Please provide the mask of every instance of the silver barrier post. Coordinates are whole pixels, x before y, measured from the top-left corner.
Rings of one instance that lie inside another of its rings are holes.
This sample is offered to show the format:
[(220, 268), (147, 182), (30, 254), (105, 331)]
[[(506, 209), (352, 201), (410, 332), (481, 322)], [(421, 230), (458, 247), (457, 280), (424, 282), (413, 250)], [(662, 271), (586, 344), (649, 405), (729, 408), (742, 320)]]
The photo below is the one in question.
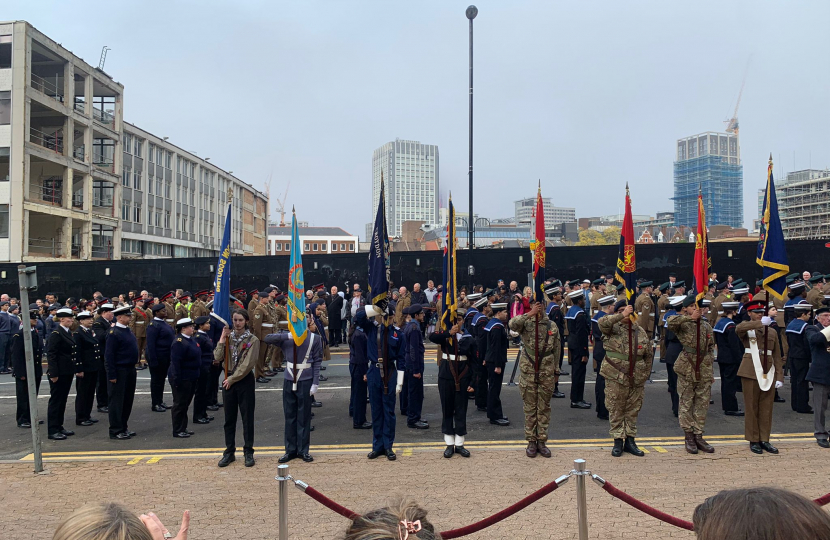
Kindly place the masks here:
[(574, 473), (576, 477), (577, 503), (578, 519), (578, 536), (579, 540), (588, 540), (587, 502), (586, 489), (586, 476), (590, 474), (586, 469), (586, 461), (583, 459), (576, 459), (574, 462)]
[(280, 464), (278, 467), (278, 475), (276, 479), (279, 483), (279, 540), (288, 540), (287, 520), (288, 504), (288, 486), (291, 478), (289, 474), (289, 466), (286, 464)]

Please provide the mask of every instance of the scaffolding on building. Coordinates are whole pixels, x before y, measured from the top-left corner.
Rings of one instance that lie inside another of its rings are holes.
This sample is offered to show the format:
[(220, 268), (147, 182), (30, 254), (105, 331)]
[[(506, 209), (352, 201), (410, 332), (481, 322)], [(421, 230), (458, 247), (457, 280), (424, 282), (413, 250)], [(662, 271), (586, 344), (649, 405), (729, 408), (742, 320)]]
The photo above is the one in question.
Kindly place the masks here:
[(776, 192), (782, 228), (786, 239), (823, 239), (830, 238), (830, 169), (818, 177), (803, 181), (788, 182), (776, 187)]
[(706, 155), (698, 157), (674, 162), (674, 225), (679, 226), (695, 226), (697, 222), (697, 200), (699, 189), (702, 190), (704, 207), (706, 211), (707, 225), (727, 225), (737, 229), (743, 226), (743, 196), (742, 165), (729, 163), (728, 158), (715, 155)]

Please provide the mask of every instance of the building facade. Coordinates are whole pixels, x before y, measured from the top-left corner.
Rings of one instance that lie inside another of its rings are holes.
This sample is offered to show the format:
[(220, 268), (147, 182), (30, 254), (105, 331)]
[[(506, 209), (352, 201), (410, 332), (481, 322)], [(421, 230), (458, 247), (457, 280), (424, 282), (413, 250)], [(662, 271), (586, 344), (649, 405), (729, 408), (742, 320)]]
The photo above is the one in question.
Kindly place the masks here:
[[(776, 192), (780, 219), (785, 239), (825, 239), (830, 238), (830, 170), (806, 170), (792, 172), (788, 174), (785, 181), (776, 185)], [(759, 195), (763, 201), (763, 191)]]
[[(397, 139), (380, 147), (373, 152), (372, 167), (372, 216), (376, 211), (380, 194), (381, 173), (384, 175), (386, 210), (388, 232), (390, 236), (400, 236), (404, 221), (421, 220), (430, 223), (438, 223), (439, 153), (437, 145), (428, 145), (415, 141)], [(371, 225), (367, 227), (368, 232), (367, 238), (371, 235)]]
[[(550, 228), (558, 224), (576, 221), (575, 208), (556, 207), (552, 205), (550, 198), (542, 198), (544, 213), (545, 227)], [(525, 223), (530, 222), (533, 218), (536, 206), (536, 198), (526, 198), (514, 202), (514, 212), (516, 223)]]
[[(354, 253), (358, 250), (358, 237), (349, 233), (338, 227), (311, 227), (298, 225), (298, 231), (303, 253), (318, 254), (325, 253), (329, 254)], [(291, 247), (291, 226), (282, 227), (273, 224), (268, 227), (267, 254), (272, 255), (290, 255)]]
[(694, 226), (697, 222), (697, 204), (698, 190), (702, 190), (704, 207), (706, 211), (707, 225), (726, 225), (736, 228), (743, 227), (743, 178), (738, 135), (734, 133), (722, 133), (708, 132), (678, 140), (674, 165), (674, 199), (675, 226)]

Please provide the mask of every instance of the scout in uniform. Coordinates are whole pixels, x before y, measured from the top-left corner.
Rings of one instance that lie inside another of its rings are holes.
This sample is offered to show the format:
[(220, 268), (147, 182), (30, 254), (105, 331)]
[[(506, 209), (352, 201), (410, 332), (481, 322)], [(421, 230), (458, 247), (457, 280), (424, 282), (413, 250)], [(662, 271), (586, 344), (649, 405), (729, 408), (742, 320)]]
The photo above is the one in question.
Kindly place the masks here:
[(584, 389), (589, 353), (589, 329), (590, 323), (589, 318), (585, 312), (585, 297), (582, 289), (578, 289), (568, 294), (568, 298), (573, 302), (565, 317), (569, 333), (568, 338), (569, 362), (572, 368), (571, 404), (571, 408), (586, 409), (592, 409), (592, 404), (584, 400)]
[(491, 308), (495, 315), (487, 324), (484, 329), (486, 336), (487, 345), (485, 361), (488, 376), (487, 409), (487, 415), (491, 424), (504, 427), (510, 424), (508, 418), (504, 416), (500, 396), (507, 360), (509, 340), (505, 325), (508, 321), (507, 304), (492, 304)]
[(128, 326), (131, 316), (131, 309), (127, 306), (122, 306), (112, 311), (117, 323), (108, 332), (105, 351), (105, 365), (109, 384), (108, 388), (109, 400), (108, 408), (109, 420), (109, 434), (111, 439), (125, 440), (135, 436), (135, 432), (129, 430), (128, 423), (133, 404), (136, 384), (136, 373), (134, 366), (138, 360), (138, 345), (135, 337), (129, 330)]
[(744, 416), (744, 412), (740, 410), (736, 396), (740, 382), (737, 374), (738, 368), (743, 358), (744, 348), (736, 333), (737, 324), (733, 320), (739, 306), (739, 302), (723, 302), (719, 305), (724, 315), (718, 320), (713, 329), (717, 350), (717, 362), (719, 366), (721, 385), (722, 407), (726, 416)]
[(603, 335), (599, 327), (599, 319), (614, 312), (615, 297), (611, 295), (607, 295), (597, 300), (598, 309), (591, 319), (592, 331), (594, 338), (593, 358), (594, 362), (594, 370), (596, 374), (595, 392), (595, 396), (597, 403), (597, 418), (604, 420), (609, 420), (609, 415), (608, 410), (605, 405), (605, 379), (601, 374), (602, 363), (606, 354), (603, 342)]

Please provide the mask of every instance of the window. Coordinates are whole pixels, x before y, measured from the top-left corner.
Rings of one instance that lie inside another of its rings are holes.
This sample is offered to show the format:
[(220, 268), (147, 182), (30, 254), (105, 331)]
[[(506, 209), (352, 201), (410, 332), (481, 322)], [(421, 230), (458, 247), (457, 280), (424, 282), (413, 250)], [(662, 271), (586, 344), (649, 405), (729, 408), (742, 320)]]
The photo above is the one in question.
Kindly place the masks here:
[(138, 201), (134, 205), (134, 213), (133, 211), (134, 218), (134, 222), (139, 223), (143, 222), (142, 221), (141, 216), (141, 205)]
[(349, 251), (354, 251), (354, 244), (352, 243), (353, 244), (349, 244)]
[(309, 243), (305, 243), (304, 246), (304, 251), (310, 251), (310, 245)]
[(130, 203), (127, 201), (123, 201), (122, 204), (122, 220), (126, 221), (130, 221)]
[(180, 230), (182, 233), (187, 232), (187, 217), (185, 216), (181, 216), (181, 226)]
[(0, 182), (8, 182), (10, 179), (10, 147), (0, 147)]
[(165, 165), (167, 169), (171, 169), (172, 152), (166, 152), (166, 158)]
[(9, 238), (9, 204), (4, 204), (0, 206), (0, 238)]
[(133, 172), (133, 185), (134, 189), (139, 190), (141, 190), (141, 176), (140, 172), (136, 170), (136, 171)]
[(152, 226), (153, 224), (153, 210), (152, 208), (148, 208), (147, 218), (147, 222), (148, 226)]
[(148, 194), (152, 195), (153, 193), (154, 182), (154, 178), (151, 176), (149, 177), (148, 178)]
[(332, 251), (335, 252), (337, 251), (337, 245), (336, 243), (332, 243)]
[(157, 161), (155, 162), (159, 165), (163, 165), (163, 152), (164, 152), (160, 147), (156, 147), (156, 155)]
[(340, 251), (346, 251), (346, 245), (345, 243), (341, 243), (340, 246)]
[(321, 246), (321, 251), (327, 251), (327, 245), (326, 243), (322, 243)]
[(290, 242), (286, 242), (285, 245), (285, 251), (290, 251)]
[(11, 91), (0, 91), (0, 125), (9, 125), (11, 117)]
[(313, 243), (313, 251), (318, 251), (318, 245), (317, 243)]
[(161, 227), (161, 213), (162, 212), (158, 211), (156, 212), (155, 213), (155, 226), (157, 227)]
[(128, 187), (130, 186), (130, 181), (131, 171), (129, 167), (124, 167), (122, 173), (122, 184)]
[(152, 143), (148, 143), (148, 161), (153, 164), (154, 156), (154, 146)]
[(112, 207), (114, 203), (113, 201), (114, 195), (114, 185), (107, 181), (97, 180), (93, 180), (93, 206), (104, 207)]
[(277, 251), (282, 251), (282, 243), (279, 242), (275, 242), (274, 245), (274, 250)]
[(124, 134), (123, 143), (124, 152), (128, 154), (130, 154), (132, 149), (131, 139), (131, 135), (127, 134)]
[(137, 157), (141, 157), (141, 151), (142, 143), (143, 142), (136, 138), (134, 140), (134, 149), (133, 154)]
[(164, 220), (164, 227), (168, 229), (172, 226), (170, 224), (171, 216), (171, 212), (169, 211), (165, 211)]
[(11, 68), (12, 54), (12, 35), (5, 35), (0, 37), (0, 69), (7, 69)]
[(189, 233), (193, 234), (194, 232), (195, 234), (195, 222), (193, 217), (190, 217), (189, 222)]

